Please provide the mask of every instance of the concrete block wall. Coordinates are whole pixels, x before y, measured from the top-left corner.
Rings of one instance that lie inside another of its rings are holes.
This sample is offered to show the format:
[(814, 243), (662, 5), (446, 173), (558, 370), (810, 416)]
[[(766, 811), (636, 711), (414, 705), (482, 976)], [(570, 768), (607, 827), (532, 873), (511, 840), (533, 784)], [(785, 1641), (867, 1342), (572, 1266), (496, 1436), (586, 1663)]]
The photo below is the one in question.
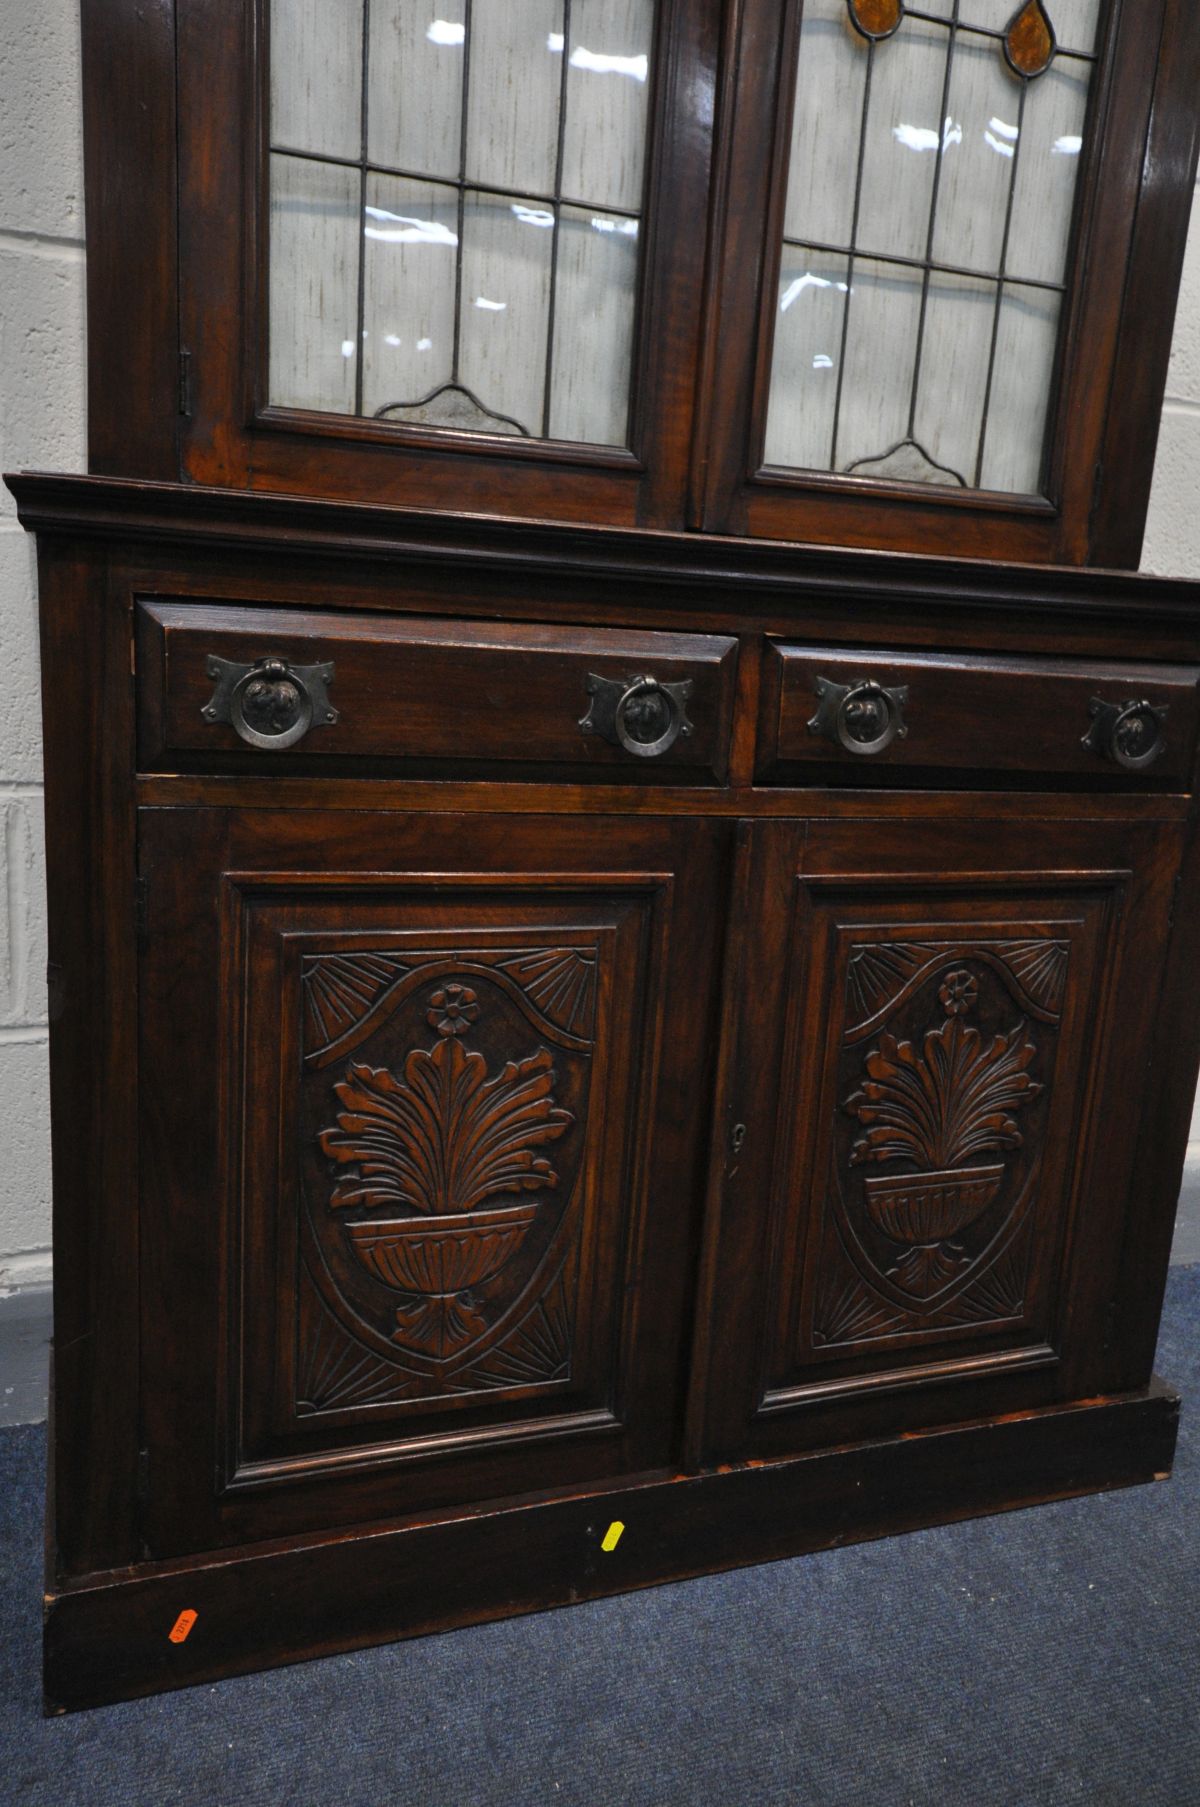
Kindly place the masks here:
[(1167, 386), (1142, 563), (1144, 570), (1163, 575), (1200, 576), (1200, 190), (1194, 205)]
[[(85, 469), (85, 362), (83, 193), (77, 0), (3, 0), (0, 4), (0, 469)], [(46, 1065), (45, 914), (35, 595), (33, 549), (17, 525), (11, 497), (0, 493), (0, 629), (4, 700), (0, 702), (0, 1293), (47, 1282), (50, 1270), (50, 1186)], [(1178, 322), (1144, 561), (1148, 570), (1200, 576), (1200, 207), (1191, 234), (1187, 279)], [(1192, 1183), (1200, 1187), (1200, 1119), (1197, 1115)]]
[[(1145, 570), (1165, 575), (1200, 575), (1200, 188), (1194, 204), (1162, 420), (1142, 564)], [(1185, 1169), (1174, 1260), (1200, 1261), (1200, 1095), (1198, 1091)]]
[[(0, 468), (85, 469), (85, 343), (82, 140), (77, 0), (0, 0)], [(45, 975), (46, 955), (40, 714), (33, 544), (18, 526), (11, 496), (0, 488), (0, 985), (0, 1293), (47, 1282), (50, 1275), (50, 1182)]]

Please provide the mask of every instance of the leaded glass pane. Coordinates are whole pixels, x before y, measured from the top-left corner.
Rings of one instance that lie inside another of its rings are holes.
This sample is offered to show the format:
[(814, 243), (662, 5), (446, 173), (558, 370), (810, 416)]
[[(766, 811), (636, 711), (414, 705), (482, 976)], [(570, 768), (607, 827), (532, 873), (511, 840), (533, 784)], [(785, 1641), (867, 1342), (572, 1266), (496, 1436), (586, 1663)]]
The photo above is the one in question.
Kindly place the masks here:
[(271, 181), (269, 398), (273, 404), (463, 430), (611, 445), (627, 443), (655, 0), (324, 0), (270, 0)]
[(270, 394), (281, 406), (346, 413), (355, 407), (354, 359), (356, 322), (358, 186), (354, 170), (276, 154), (271, 157), (270, 259), (272, 272)]
[(906, 7), (865, 0), (804, 0), (765, 445), (767, 465), (1027, 494), (1039, 490), (1079, 166), (1094, 68), (1100, 0), (928, 0)]

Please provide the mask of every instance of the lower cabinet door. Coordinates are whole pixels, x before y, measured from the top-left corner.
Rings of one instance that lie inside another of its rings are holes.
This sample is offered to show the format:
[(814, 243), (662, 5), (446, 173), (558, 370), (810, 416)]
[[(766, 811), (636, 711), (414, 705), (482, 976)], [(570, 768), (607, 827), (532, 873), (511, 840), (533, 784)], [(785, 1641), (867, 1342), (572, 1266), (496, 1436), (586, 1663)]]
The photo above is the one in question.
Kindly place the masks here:
[(1152, 1212), (1170, 1211), (1172, 1201), (1142, 1196), (1136, 1157), (1143, 1077), (1131, 1052), (1151, 1042), (1178, 847), (1173, 826), (1067, 820), (992, 821), (962, 818), (761, 824), (751, 830), (739, 887), (746, 925), (727, 995), (737, 1000), (726, 1069), (717, 1227), (707, 1241), (695, 1421), (708, 1459), (768, 1456), (1143, 1385), (1113, 1335), (1124, 1258)]
[(413, 1513), (659, 1469), (678, 1460), (685, 1339), (696, 1275), (728, 826), (705, 822), (184, 808), (143, 811), (139, 845), (145, 914), (141, 977), (142, 1307), (145, 1544), (151, 1556)]

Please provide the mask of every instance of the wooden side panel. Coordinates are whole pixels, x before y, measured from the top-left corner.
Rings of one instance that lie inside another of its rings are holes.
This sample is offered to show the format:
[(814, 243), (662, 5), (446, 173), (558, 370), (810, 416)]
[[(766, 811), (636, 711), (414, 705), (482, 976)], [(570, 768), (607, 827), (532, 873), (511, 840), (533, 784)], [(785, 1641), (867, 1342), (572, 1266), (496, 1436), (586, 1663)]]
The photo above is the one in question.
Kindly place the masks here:
[(144, 1412), (151, 1469), (146, 1541), (159, 1555), (661, 1467), (675, 1460), (684, 1310), (698, 1232), (700, 1143), (718, 924), (705, 903), (721, 876), (723, 826), (394, 817), (341, 818), (182, 811), (144, 813), (142, 832), (155, 930), (143, 960), (142, 1048), (148, 1123)]
[[(1189, 223), (1200, 144), (1200, 112), (1194, 101), (1200, 89), (1200, 17), (1193, 7), (1177, 4), (1168, 14), (1169, 27), (1159, 44), (1149, 126), (1141, 153), (1141, 187), (1132, 245), (1130, 275), (1123, 297), (1103, 445), (1092, 498), (1090, 561), (1098, 565), (1136, 570), (1141, 557), (1161, 416), (1161, 398), (1166, 387), (1178, 293), (1189, 232)], [(1147, 321), (1157, 316), (1157, 330), (1146, 331)]]
[(136, 1099), (135, 857), (131, 767), (133, 700), (128, 676), (129, 612), (111, 589), (104, 560), (66, 541), (39, 548), (48, 900), (48, 969), (55, 1274), (51, 1465), (56, 1487), (47, 1565), (60, 1576), (130, 1561), (136, 1557), (138, 1298), (138, 1177)]
[(88, 383), (88, 463), (95, 474), (175, 481), (179, 474), (176, 433), (181, 408), (177, 284), (175, 0), (81, 0), (87, 241)]

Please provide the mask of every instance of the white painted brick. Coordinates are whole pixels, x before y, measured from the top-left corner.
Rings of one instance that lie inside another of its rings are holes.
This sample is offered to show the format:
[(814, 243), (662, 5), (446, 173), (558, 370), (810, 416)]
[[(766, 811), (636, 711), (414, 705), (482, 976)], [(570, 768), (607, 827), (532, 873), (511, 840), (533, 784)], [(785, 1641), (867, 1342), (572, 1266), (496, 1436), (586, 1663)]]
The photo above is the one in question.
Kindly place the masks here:
[(1164, 575), (1200, 577), (1200, 409), (1182, 409), (1169, 405), (1164, 409), (1142, 563), (1143, 570)]
[(28, 1023), (45, 1024), (48, 1014), (46, 971), (48, 955), (45, 826), (43, 799), (40, 793), (26, 800), (24, 807), (26, 834), (26, 865), (24, 879), (23, 971), (24, 987), (22, 1000), (23, 1020)]
[(8, 875), (13, 866), (13, 824), (7, 807), (0, 807), (0, 1023), (11, 1022), (16, 990), (16, 963), (17, 957), (14, 928), (11, 918)]
[(47, 951), (44, 825), (41, 795), (7, 797), (0, 805), (3, 823), (2, 844), (4, 890), (0, 900), (0, 938), (5, 950), (0, 963), (0, 1023), (23, 1026), (45, 1024), (47, 1008), (45, 982)]
[(52, 1277), (51, 1249), (45, 1248), (12, 1255), (0, 1255), (0, 1299), (24, 1292), (43, 1289), (51, 1285)]
[(0, 1039), (0, 1186), (0, 1250), (10, 1253), (46, 1248), (50, 1242), (50, 1176), (48, 1058), (44, 1040), (11, 1042)]
[(0, 522), (0, 649), (2, 656), (0, 691), (0, 782), (28, 784), (41, 782), (42, 767), (39, 656), (37, 623), (35, 546), (33, 538), (14, 524)]
[[(0, 244), (0, 469), (84, 470), (86, 457), (84, 260), (82, 253)], [(15, 518), (15, 503), (7, 490), (0, 487), (0, 514)]]
[(78, 0), (3, 0), (0, 10), (0, 227), (81, 240), (83, 232), (83, 171)]
[(1200, 198), (1193, 212), (1174, 334), (1167, 386), (1167, 399), (1183, 399), (1200, 403)]

